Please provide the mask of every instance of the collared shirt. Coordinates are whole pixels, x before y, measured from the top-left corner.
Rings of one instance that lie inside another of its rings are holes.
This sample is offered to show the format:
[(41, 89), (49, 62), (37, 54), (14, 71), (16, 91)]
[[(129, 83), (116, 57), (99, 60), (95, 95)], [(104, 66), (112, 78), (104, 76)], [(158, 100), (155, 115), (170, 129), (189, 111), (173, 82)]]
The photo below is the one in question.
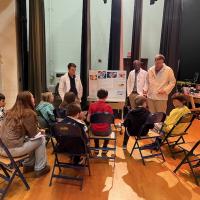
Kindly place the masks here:
[(77, 97), (78, 93), (76, 88), (75, 77), (75, 76), (72, 77), (68, 74), (70, 81), (70, 90), (68, 91), (73, 92)]
[[(139, 95), (143, 95), (143, 91), (147, 91), (147, 71), (146, 71), (142, 69), (140, 69), (140, 72), (139, 70), (138, 74), (136, 72), (135, 74), (135, 70), (132, 70), (129, 74), (127, 82), (127, 96), (128, 96), (132, 93), (134, 88), (135, 88), (135, 80), (136, 82), (137, 80), (136, 85), (137, 90), (136, 90)], [(137, 75), (137, 79), (136, 77), (135, 79), (136, 75), (137, 74)]]
[(140, 71), (136, 71), (138, 72), (135, 71), (135, 77), (134, 83), (133, 92), (137, 92), (137, 78)]
[[(172, 69), (164, 64), (163, 68), (158, 72), (156, 74), (155, 67), (156, 66), (151, 67), (148, 71), (147, 79), (148, 91), (147, 96), (149, 99), (156, 100), (168, 100), (168, 96), (170, 92), (171, 92), (175, 85), (176, 81), (174, 74)], [(163, 94), (159, 94), (160, 89), (161, 90), (163, 90), (166, 92)]]
[(4, 108), (0, 108), (0, 121), (2, 121), (4, 119), (5, 115), (5, 113)]

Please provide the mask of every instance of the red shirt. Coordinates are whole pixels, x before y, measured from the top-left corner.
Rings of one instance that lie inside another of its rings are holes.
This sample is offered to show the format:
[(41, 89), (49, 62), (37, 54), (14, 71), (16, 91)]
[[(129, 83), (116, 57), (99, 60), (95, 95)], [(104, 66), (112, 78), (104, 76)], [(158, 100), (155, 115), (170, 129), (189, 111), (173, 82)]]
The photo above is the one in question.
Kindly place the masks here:
[[(113, 111), (111, 106), (104, 101), (100, 100), (94, 103), (90, 104), (89, 108), (88, 113), (91, 115), (98, 112), (106, 112), (112, 114), (113, 114)], [(97, 123), (99, 124), (94, 123), (90, 125), (92, 126), (91, 127), (94, 132), (102, 132), (107, 131), (110, 126), (110, 124), (106, 123)]]

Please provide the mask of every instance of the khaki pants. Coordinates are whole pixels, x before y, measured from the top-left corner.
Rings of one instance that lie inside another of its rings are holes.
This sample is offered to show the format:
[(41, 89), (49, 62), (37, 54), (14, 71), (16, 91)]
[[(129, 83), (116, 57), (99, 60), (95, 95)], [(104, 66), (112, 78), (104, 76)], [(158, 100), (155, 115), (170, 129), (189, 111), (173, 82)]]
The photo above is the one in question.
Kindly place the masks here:
[[(26, 166), (33, 166), (34, 164), (35, 171), (38, 171), (44, 168), (47, 164), (46, 145), (46, 141), (45, 137), (43, 137), (33, 140), (29, 140), (22, 145), (21, 147), (11, 148), (9, 150), (11, 154), (14, 157), (18, 157), (27, 154), (29, 154), (29, 158), (28, 159), (24, 161), (23, 165)], [(7, 156), (3, 149), (0, 148), (0, 155), (5, 156)]]
[(132, 110), (133, 109), (136, 107), (135, 104), (135, 98), (139, 95), (136, 93), (132, 93), (129, 95), (129, 99)]
[(158, 112), (162, 112), (166, 113), (167, 107), (167, 100), (153, 100), (148, 98), (148, 103), (149, 111), (152, 113)]

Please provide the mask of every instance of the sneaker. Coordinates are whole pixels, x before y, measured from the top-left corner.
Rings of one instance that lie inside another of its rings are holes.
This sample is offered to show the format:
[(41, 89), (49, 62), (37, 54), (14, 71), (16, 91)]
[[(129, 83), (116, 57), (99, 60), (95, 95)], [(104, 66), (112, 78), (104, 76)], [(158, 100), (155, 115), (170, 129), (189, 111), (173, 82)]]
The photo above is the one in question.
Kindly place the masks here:
[(31, 172), (35, 171), (34, 170), (34, 166), (27, 166), (23, 165), (23, 174)]
[(102, 153), (102, 157), (106, 157), (108, 152), (108, 151), (103, 150)]
[(99, 154), (99, 150), (94, 150), (94, 153), (93, 151), (94, 156), (97, 156)]
[(86, 157), (82, 157), (78, 164), (84, 166), (86, 163)]
[(35, 171), (35, 177), (39, 177), (44, 175), (48, 173), (50, 170), (50, 166), (48, 165), (47, 164), (44, 168), (38, 171)]
[(127, 150), (127, 145), (124, 145), (122, 146), (123, 150)]

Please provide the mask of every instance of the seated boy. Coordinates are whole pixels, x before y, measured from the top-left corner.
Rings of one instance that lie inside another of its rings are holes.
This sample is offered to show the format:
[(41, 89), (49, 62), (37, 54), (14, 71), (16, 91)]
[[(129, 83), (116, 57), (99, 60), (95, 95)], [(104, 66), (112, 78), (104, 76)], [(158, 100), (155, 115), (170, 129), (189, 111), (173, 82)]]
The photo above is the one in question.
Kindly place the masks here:
[[(71, 123), (75, 124), (74, 123), (79, 127), (80, 127), (82, 135), (82, 137), (86, 144), (88, 144), (88, 138), (86, 133), (87, 129), (87, 127), (84, 122), (79, 119), (80, 117), (81, 112), (81, 108), (79, 104), (75, 103), (72, 103), (68, 105), (66, 110), (66, 114), (67, 116), (60, 122), (63, 123)], [(83, 163), (85, 159), (83, 159), (81, 160), (79, 156), (75, 156), (73, 159), (73, 163), (76, 164), (83, 164)]]
[[(162, 129), (162, 132), (164, 132), (164, 134), (168, 133), (172, 128), (178, 121), (182, 116), (186, 114), (191, 113), (190, 109), (186, 106), (185, 105), (187, 101), (187, 100), (184, 95), (180, 94), (174, 94), (172, 97), (173, 104), (175, 108), (171, 111), (169, 115), (166, 119), (164, 123), (164, 125)], [(181, 124), (176, 127), (176, 129), (171, 133), (175, 135), (178, 134), (187, 127), (187, 124)]]
[(5, 111), (4, 108), (6, 103), (5, 102), (5, 97), (1, 92), (0, 94), (0, 123), (1, 125), (1, 121), (4, 119), (5, 115)]
[[(147, 100), (144, 96), (140, 96), (138, 95), (135, 99), (135, 109), (131, 110), (127, 115), (125, 118), (124, 122), (124, 126), (127, 127), (128, 133), (127, 135), (126, 131), (124, 134), (123, 149), (126, 150), (129, 137), (130, 136), (137, 136), (143, 124), (144, 124), (148, 117), (150, 113), (148, 109), (147, 108)], [(141, 135), (142, 136), (147, 135), (147, 134), (149, 130), (150, 129), (154, 127), (154, 125), (153, 124), (148, 127), (146, 127), (146, 128)]]
[[(108, 113), (113, 114), (113, 111), (110, 105), (105, 102), (108, 96), (108, 91), (104, 90), (105, 89), (101, 89), (97, 91), (97, 96), (99, 100), (97, 102), (90, 104), (87, 117), (88, 123), (90, 120), (91, 115), (95, 114), (96, 113)], [(99, 136), (109, 136), (111, 132), (111, 125), (107, 123), (94, 123), (92, 124), (91, 125), (91, 129), (94, 135)], [(98, 148), (99, 146), (99, 140), (97, 139), (94, 140), (95, 144), (95, 148)], [(106, 148), (108, 144), (109, 141), (108, 140), (104, 140), (104, 142), (103, 147)], [(107, 154), (107, 151), (103, 151), (102, 154), (105, 155)], [(97, 154), (100, 152), (96, 151), (95, 150), (95, 154)]]

